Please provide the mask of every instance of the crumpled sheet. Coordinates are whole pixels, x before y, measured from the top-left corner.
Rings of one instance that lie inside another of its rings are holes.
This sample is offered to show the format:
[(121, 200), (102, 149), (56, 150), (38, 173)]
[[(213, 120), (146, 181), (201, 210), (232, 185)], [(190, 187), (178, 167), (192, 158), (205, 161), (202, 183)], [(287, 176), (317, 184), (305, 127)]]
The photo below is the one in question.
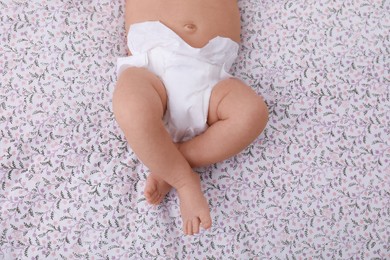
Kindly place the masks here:
[(117, 57), (126, 55), (124, 24), (124, 1), (104, 0), (56, 0), (50, 1), (0, 0), (0, 259), (311, 259), (390, 259), (390, 96), (389, 55), (390, 1), (340, 0), (329, 1), (239, 0), (242, 17), (242, 45), (232, 73), (241, 78), (265, 98), (270, 110), (270, 120), (264, 133), (243, 152), (221, 163), (198, 169), (214, 222), (212, 229), (191, 237), (182, 236), (177, 195), (173, 190), (159, 207), (148, 206), (142, 194), (148, 172), (129, 148), (112, 115), (111, 98), (116, 81), (115, 66)]

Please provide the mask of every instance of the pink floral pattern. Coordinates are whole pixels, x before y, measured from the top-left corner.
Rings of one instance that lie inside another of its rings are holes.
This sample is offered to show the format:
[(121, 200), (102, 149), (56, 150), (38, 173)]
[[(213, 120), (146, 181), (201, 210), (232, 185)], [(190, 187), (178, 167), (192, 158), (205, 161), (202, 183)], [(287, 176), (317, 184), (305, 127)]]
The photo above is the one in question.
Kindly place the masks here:
[(270, 109), (270, 120), (265, 132), (244, 151), (229, 160), (197, 170), (201, 175), (203, 188), (211, 207), (214, 224), (211, 230), (192, 237), (182, 236), (177, 196), (173, 190), (159, 207), (151, 207), (146, 203), (142, 193), (148, 171), (138, 160), (127, 144), (113, 117), (111, 106), (111, 96), (116, 83), (115, 69), (116, 57), (125, 56), (124, 1), (104, 0), (79, 1), (45, 0), (20, 1), (0, 0), (0, 259), (390, 259), (390, 251), (390, 2), (386, 0), (282, 1), (239, 0), (243, 26), (240, 54), (232, 72), (245, 81), (264, 97)]

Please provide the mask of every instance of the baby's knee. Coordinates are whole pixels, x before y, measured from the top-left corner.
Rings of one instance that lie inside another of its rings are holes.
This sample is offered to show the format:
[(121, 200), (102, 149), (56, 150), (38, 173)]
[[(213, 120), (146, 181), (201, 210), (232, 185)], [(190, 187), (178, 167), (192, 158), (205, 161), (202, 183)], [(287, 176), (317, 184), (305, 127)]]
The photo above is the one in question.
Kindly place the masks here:
[(262, 115), (262, 118), (268, 118), (269, 113), (268, 108), (265, 102), (263, 97), (258, 95), (255, 95), (251, 101), (251, 106), (252, 106), (254, 111), (256, 111), (256, 115)]
[(151, 115), (155, 116), (162, 117), (166, 107), (166, 95), (164, 87), (154, 74), (147, 70), (142, 68), (128, 68), (120, 76), (113, 94), (112, 105), (113, 103), (113, 111), (117, 121), (127, 121), (130, 119), (138, 119), (139, 117), (144, 118)]
[(262, 96), (255, 95), (251, 97), (251, 98), (247, 100), (246, 109), (245, 113), (247, 114), (247, 123), (252, 126), (252, 129), (258, 133), (256, 134), (260, 134), (264, 129), (268, 121), (269, 115), (269, 111), (267, 106)]

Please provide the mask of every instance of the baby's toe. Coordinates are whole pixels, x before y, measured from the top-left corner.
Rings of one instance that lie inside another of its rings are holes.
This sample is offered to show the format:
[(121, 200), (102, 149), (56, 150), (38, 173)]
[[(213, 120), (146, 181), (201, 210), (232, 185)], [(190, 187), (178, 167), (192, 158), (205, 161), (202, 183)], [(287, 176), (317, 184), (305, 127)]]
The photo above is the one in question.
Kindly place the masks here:
[(192, 229), (192, 221), (190, 220), (186, 220), (188, 221), (185, 221), (183, 226), (184, 234), (187, 235), (191, 235), (193, 234)]
[(195, 218), (192, 222), (192, 228), (193, 234), (198, 234), (199, 232), (200, 221), (199, 218)]
[(158, 204), (161, 198), (161, 194), (158, 192), (156, 192), (153, 197), (152, 202), (151, 200), (151, 204)]
[(145, 190), (144, 194), (147, 201), (147, 202), (152, 204), (155, 203), (156, 200), (158, 195), (158, 192), (150, 190), (146, 191)]
[(211, 216), (207, 214), (208, 215), (204, 215), (200, 217), (201, 226), (205, 229), (209, 229), (211, 227), (212, 223)]

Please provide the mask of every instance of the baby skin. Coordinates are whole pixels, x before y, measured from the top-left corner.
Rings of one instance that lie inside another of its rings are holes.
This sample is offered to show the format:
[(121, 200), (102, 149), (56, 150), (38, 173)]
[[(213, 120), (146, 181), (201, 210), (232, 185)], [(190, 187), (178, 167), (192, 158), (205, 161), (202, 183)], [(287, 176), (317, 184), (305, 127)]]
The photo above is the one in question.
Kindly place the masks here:
[[(172, 188), (176, 189), (179, 197), (181, 214), (184, 234), (191, 235), (199, 233), (200, 228), (209, 229), (212, 224), (209, 206), (201, 188), (200, 177), (191, 169), (222, 161), (238, 153), (247, 147), (265, 128), (268, 118), (268, 111), (263, 99), (259, 96), (248, 86), (238, 79), (230, 78), (218, 82), (213, 89), (211, 94), (207, 118), (208, 127), (206, 131), (186, 142), (174, 143), (170, 135), (165, 128), (163, 118), (167, 108), (167, 93), (163, 83), (156, 75), (144, 68), (130, 67), (120, 74), (113, 97), (113, 106), (115, 117), (131, 148), (142, 162), (149, 168), (150, 172), (146, 182), (144, 193), (147, 201), (151, 204), (158, 205)], [(193, 48), (202, 48), (212, 39), (218, 36), (229, 38), (236, 42), (240, 42), (240, 16), (236, 0), (126, 0), (126, 31), (133, 24), (148, 21), (159, 21), (172, 30)]]

